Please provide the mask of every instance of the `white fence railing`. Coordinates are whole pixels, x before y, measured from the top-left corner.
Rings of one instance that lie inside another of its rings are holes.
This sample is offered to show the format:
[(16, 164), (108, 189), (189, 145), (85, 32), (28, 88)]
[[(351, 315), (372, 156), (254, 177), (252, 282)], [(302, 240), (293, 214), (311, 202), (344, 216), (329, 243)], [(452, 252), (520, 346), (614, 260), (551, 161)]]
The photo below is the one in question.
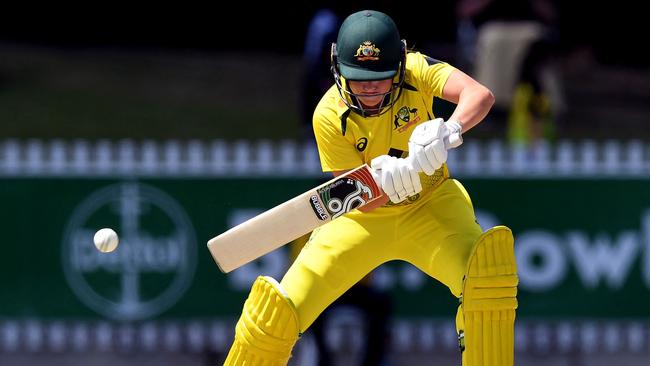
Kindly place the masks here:
[[(113, 323), (102, 321), (60, 320), (46, 320), (32, 319), (18, 320), (2, 319), (0, 323), (0, 354), (23, 352), (31, 353), (50, 352), (136, 352), (179, 352), (198, 353), (207, 351), (226, 352), (231, 343), (234, 332), (234, 320), (195, 320), (153, 321), (141, 323)], [(536, 321), (519, 320), (516, 325), (515, 336), (516, 349), (518, 353), (540, 355), (564, 355), (579, 352), (585, 355), (622, 354), (647, 354), (650, 350), (650, 323), (646, 320), (578, 320)], [(458, 344), (453, 320), (427, 318), (415, 320), (396, 319), (391, 328), (391, 351), (400, 353), (415, 352), (457, 352)], [(362, 345), (361, 327), (358, 318), (339, 317), (327, 327), (327, 340), (334, 351), (357, 349)]]
[[(316, 147), (313, 143), (300, 143), (293, 141), (272, 142), (267, 140), (253, 141), (242, 140), (232, 142), (217, 140), (207, 142), (196, 140), (183, 141), (171, 140), (161, 142), (125, 140), (114, 141), (106, 140), (92, 141), (82, 140), (10, 140), (0, 141), (0, 176), (185, 176), (208, 177), (274, 177), (291, 176), (306, 177), (322, 175)], [(510, 177), (533, 178), (582, 177), (650, 177), (650, 143), (638, 140), (597, 142), (590, 140), (576, 142), (564, 140), (552, 145), (542, 141), (529, 148), (512, 146), (498, 140), (484, 142), (467, 140), (462, 146), (450, 152), (448, 163), (453, 175), (463, 177), (478, 177), (497, 178)]]

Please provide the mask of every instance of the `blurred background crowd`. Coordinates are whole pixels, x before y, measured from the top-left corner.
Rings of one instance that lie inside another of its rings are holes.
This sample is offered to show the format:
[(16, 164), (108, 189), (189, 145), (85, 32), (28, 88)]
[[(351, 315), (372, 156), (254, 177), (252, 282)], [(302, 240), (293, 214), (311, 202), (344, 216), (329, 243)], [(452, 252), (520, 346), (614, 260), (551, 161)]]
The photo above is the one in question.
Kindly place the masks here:
[[(198, 8), (163, 9), (154, 17), (146, 9), (114, 7), (77, 15), (71, 10), (55, 9), (56, 16), (37, 14), (7, 20), (1, 31), (0, 87), (3, 94), (1, 111), (3, 120), (12, 120), (0, 130), (1, 137), (266, 138), (298, 138), (318, 92), (330, 82), (329, 45), (343, 16), (364, 7), (380, 9), (394, 17), (409, 47), (458, 66), (493, 89), (498, 102), (484, 133), (476, 132), (476, 137), (504, 136), (520, 142), (530, 137), (613, 138), (648, 137), (643, 124), (648, 113), (648, 55), (642, 51), (641, 24), (632, 1), (624, 1), (615, 7), (580, 2), (540, 1), (441, 1), (430, 4), (403, 4), (393, 1), (349, 1), (313, 2), (287, 7), (269, 3), (251, 5), (235, 4), (229, 10), (215, 11)], [(243, 128), (233, 128), (227, 121), (244, 118)]]
[[(450, 156), (450, 170), (470, 187), (481, 226), (506, 223), (515, 233), (521, 282), (516, 349), (519, 365), (604, 365), (616, 362), (645, 366), (650, 360), (650, 155), (650, 54), (644, 50), (643, 11), (631, 0), (609, 3), (545, 0), (441, 0), (427, 3), (391, 1), (338, 1), (288, 2), (144, 5), (96, 4), (94, 8), (59, 6), (7, 11), (0, 32), (0, 224), (6, 234), (0, 266), (0, 365), (51, 365), (220, 364), (232, 338), (235, 320), (256, 274), (281, 275), (293, 256), (287, 247), (226, 276), (218, 271), (203, 244), (208, 238), (323, 181), (311, 130), (311, 114), (322, 93), (333, 84), (329, 52), (343, 18), (354, 11), (370, 8), (388, 13), (396, 22), (409, 48), (455, 65), (493, 90), (497, 102), (485, 121), (466, 135), (464, 145)], [(431, 280), (401, 264), (384, 265), (345, 296), (317, 322), (297, 348), (292, 365), (389, 365), (460, 364), (453, 325), (454, 299)], [(93, 251), (92, 232), (111, 224), (124, 238), (117, 255), (109, 256)], [(437, 99), (433, 111), (443, 118), (451, 113), (453, 105)]]

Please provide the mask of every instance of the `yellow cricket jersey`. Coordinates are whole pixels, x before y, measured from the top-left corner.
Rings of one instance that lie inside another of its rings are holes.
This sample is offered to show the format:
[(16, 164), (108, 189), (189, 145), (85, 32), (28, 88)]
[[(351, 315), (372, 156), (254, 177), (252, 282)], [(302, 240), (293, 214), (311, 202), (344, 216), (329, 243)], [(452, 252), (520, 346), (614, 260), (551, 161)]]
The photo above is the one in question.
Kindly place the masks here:
[[(408, 53), (406, 59), (405, 79), (400, 97), (390, 110), (380, 115), (364, 117), (351, 111), (341, 99), (336, 86), (332, 86), (323, 97), (314, 112), (313, 125), (323, 171), (337, 171), (353, 169), (365, 163), (369, 165), (373, 158), (386, 154), (399, 157), (407, 156), (409, 138), (415, 126), (423, 122), (435, 118), (432, 109), (434, 97), (442, 97), (443, 89), (448, 77), (455, 68), (446, 63), (431, 58), (419, 53)], [(430, 178), (420, 173), (424, 194), (449, 174), (445, 165)]]

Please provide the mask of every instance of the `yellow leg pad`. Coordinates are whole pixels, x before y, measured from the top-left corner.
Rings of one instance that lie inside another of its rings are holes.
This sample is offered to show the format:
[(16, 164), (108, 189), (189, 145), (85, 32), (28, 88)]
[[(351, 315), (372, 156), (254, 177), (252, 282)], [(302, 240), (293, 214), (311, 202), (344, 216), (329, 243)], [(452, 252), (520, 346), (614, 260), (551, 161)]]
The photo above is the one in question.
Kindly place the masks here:
[(507, 366), (514, 364), (514, 327), (518, 278), (514, 250), (514, 240), (510, 229), (504, 226), (497, 226), (485, 232), (478, 240), (468, 263), (461, 302), (457, 316), (457, 323), (460, 344), (463, 351), (462, 360), (464, 366), (490, 366), (494, 365)]
[(291, 356), (291, 351), (299, 336), (299, 328), (297, 312), (293, 304), (277, 282), (273, 278), (259, 276), (252, 287), (251, 293), (245, 303), (242, 314), (236, 326), (235, 337), (233, 344), (223, 366), (285, 366)]

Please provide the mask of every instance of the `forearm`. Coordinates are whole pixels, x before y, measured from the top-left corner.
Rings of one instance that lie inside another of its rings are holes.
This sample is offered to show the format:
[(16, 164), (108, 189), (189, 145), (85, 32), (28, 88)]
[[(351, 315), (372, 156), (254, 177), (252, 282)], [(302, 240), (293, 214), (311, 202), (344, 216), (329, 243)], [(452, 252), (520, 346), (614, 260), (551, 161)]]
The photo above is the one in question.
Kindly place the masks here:
[(448, 120), (456, 120), (461, 124), (463, 133), (471, 129), (483, 120), (487, 115), (494, 103), (495, 98), (494, 97), (490, 90), (480, 85), (475, 85), (471, 87), (463, 89), (458, 98), (457, 106)]

